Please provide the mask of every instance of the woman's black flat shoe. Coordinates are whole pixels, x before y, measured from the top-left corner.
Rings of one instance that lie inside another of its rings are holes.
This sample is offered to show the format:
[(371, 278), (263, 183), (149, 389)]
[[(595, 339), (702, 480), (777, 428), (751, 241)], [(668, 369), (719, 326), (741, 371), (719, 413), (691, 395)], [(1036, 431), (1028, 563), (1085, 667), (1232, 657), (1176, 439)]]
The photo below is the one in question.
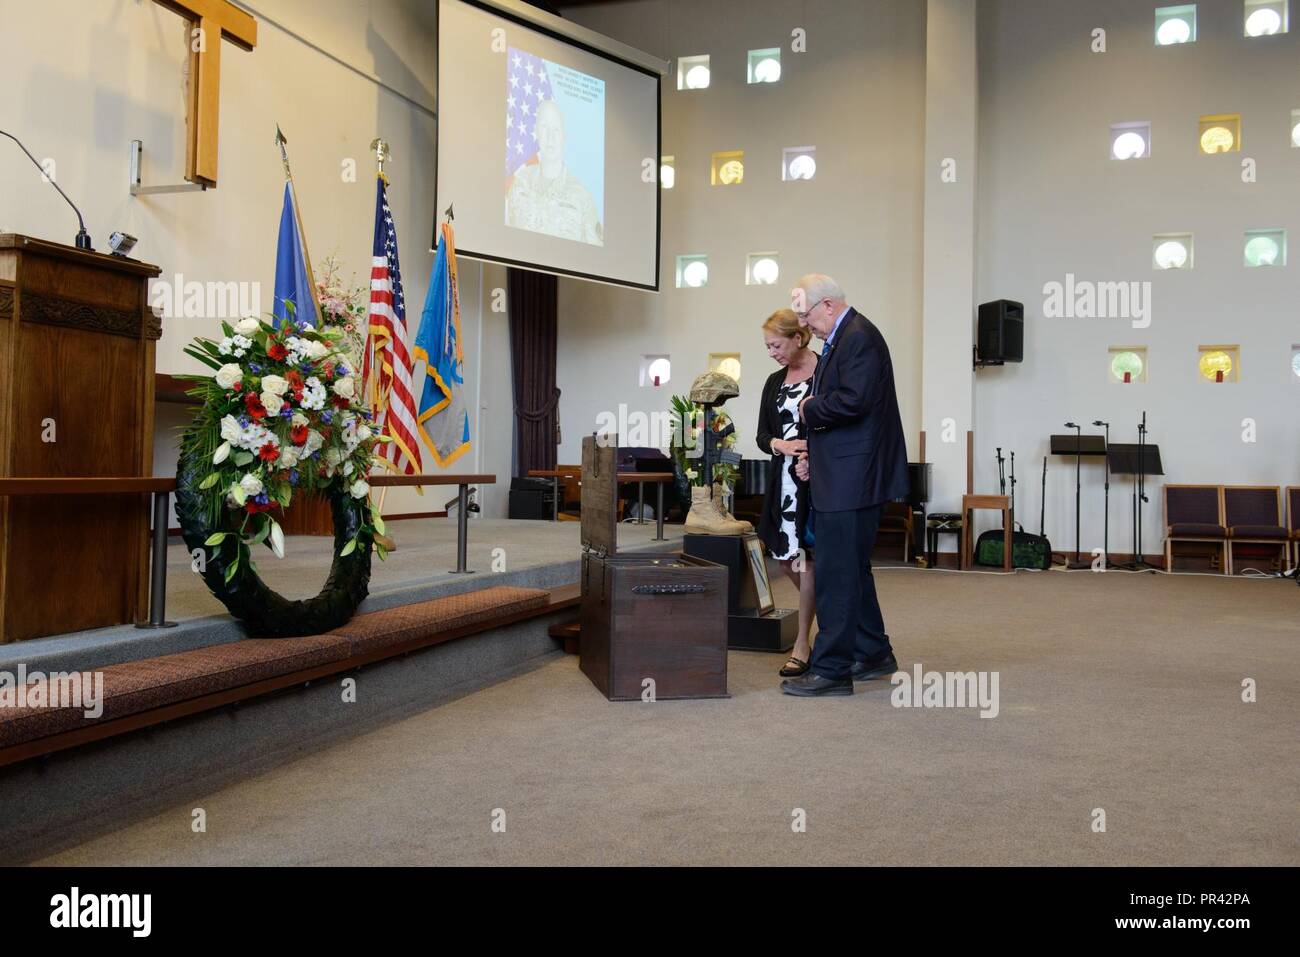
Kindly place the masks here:
[(809, 667), (808, 663), (796, 657), (791, 656), (784, 667), (779, 672), (780, 677), (797, 677), (806, 673)]

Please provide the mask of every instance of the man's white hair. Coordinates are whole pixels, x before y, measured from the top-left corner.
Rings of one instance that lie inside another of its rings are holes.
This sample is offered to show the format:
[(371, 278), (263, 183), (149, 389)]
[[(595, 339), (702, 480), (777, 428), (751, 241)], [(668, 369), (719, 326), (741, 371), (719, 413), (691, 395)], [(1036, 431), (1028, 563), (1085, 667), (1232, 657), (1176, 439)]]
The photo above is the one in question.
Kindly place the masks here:
[(840, 301), (846, 301), (845, 295), (839, 284), (831, 276), (813, 273), (805, 275), (798, 280), (797, 287), (804, 291), (808, 308), (825, 299)]

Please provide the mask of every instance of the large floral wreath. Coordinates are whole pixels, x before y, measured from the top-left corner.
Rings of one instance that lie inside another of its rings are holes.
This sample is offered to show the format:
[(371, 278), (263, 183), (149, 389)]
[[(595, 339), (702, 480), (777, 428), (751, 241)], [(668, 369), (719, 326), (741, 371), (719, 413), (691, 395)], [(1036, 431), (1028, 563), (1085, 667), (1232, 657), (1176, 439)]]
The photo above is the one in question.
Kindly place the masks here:
[[(368, 474), (376, 444), (381, 441), (359, 401), (362, 389), (337, 329), (318, 330), (286, 318), (276, 328), (252, 317), (223, 326), (224, 337), (220, 341), (198, 338), (184, 351), (216, 372), (214, 376), (187, 376), (198, 384), (189, 392), (203, 404), (183, 436), (178, 471), (177, 510), (187, 547), (195, 554), (202, 548), (200, 570), (213, 593), (257, 634), (274, 637), (321, 633), (346, 622), (368, 591), (372, 546), (383, 559), (387, 554), (374, 533), (384, 534), (384, 523), (369, 498)], [(335, 526), (334, 560), (326, 587), (313, 600), (288, 601), (261, 582), (251, 551), (262, 544), (283, 558), (284, 534), (275, 516), (305, 492), (318, 492), (330, 498)]]

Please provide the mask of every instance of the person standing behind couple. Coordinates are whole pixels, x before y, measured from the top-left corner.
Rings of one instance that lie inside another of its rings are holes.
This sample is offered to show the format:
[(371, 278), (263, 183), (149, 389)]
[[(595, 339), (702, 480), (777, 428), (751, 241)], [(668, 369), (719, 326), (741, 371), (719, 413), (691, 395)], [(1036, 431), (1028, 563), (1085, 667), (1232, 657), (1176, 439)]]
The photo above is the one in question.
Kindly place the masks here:
[(842, 288), (828, 275), (810, 274), (801, 278), (791, 294), (797, 320), (825, 343), (812, 383), (812, 394), (800, 401), (799, 418), (807, 427), (807, 450), (799, 456), (798, 475), (810, 481), (811, 529), (815, 542), (815, 591), (818, 631), (807, 673), (783, 680), (781, 691), (796, 696), (852, 695), (854, 681), (884, 676), (897, 671), (897, 663), (885, 628), (872, 574), (871, 556), (885, 502), (903, 497), (908, 491), (906, 447), (888, 347), (876, 326), (847, 304)]

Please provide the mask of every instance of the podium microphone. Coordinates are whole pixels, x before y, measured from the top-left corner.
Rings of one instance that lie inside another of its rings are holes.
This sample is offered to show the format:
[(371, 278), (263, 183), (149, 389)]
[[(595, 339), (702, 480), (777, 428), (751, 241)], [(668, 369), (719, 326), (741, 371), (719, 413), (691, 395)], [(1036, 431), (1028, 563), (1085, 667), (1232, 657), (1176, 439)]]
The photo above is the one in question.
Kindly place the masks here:
[(1076, 424), (1072, 422), (1068, 422), (1063, 425), (1067, 428), (1071, 428), (1080, 429), (1081, 427)]
[(40, 163), (22, 143), (18, 138), (4, 130), (0, 130), (0, 135), (4, 135), (15, 142), (32, 161), (64, 199), (77, 215), (80, 227), (74, 243), (78, 249), (93, 251), (93, 246), (80, 211), (53, 178), (49, 178)]

